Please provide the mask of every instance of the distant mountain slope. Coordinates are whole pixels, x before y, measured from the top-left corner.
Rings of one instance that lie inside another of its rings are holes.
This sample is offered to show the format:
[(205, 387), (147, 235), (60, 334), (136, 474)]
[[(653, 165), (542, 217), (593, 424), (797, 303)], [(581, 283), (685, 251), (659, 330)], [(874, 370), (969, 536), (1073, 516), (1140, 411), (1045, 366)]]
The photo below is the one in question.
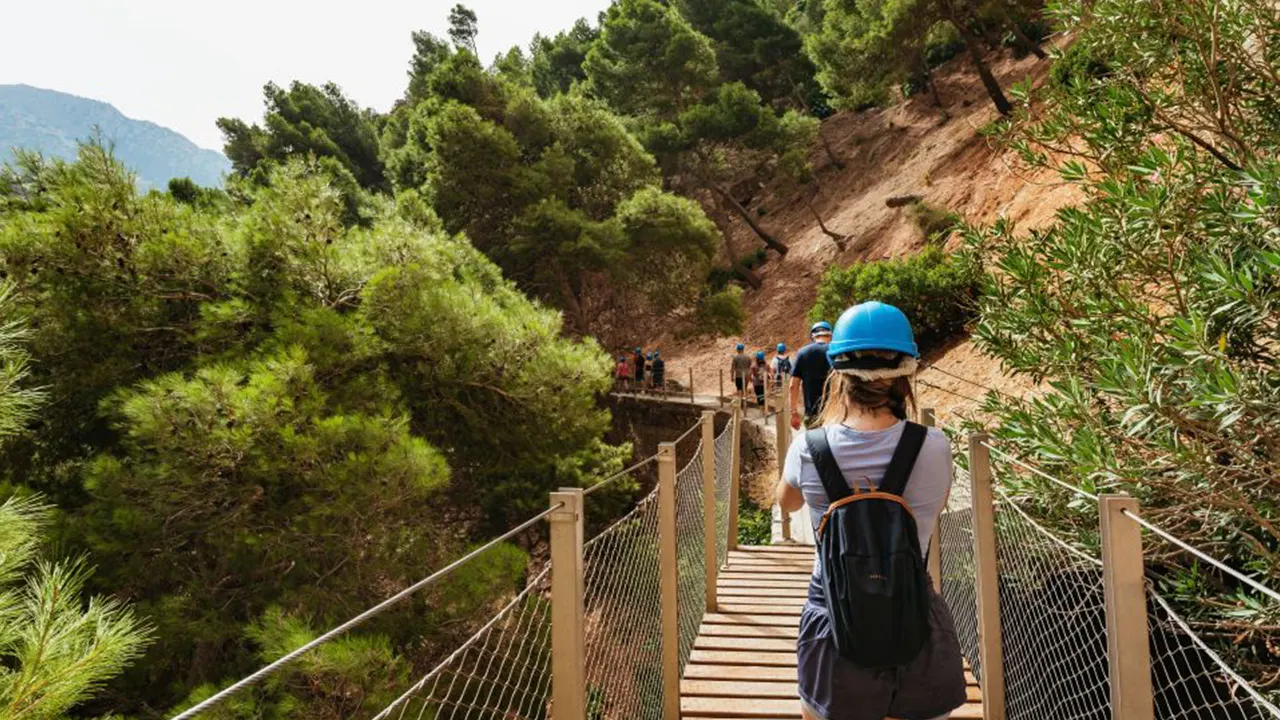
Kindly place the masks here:
[(170, 178), (188, 176), (202, 186), (221, 186), (222, 175), (230, 170), (230, 163), (221, 153), (200, 148), (181, 134), (150, 122), (128, 118), (110, 104), (60, 92), (23, 85), (0, 85), (0, 164), (12, 160), (11, 148), (35, 149), (50, 157), (70, 158), (75, 156), (78, 141), (88, 138), (96, 127), (101, 131), (103, 139), (114, 144), (115, 154), (126, 165), (137, 173), (139, 189), (165, 188)]

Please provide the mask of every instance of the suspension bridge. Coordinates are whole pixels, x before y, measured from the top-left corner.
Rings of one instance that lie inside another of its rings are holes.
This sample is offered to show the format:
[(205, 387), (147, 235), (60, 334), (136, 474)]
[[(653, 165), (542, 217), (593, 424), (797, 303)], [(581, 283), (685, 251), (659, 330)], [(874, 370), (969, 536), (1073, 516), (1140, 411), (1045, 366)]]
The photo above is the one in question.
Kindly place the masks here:
[[(440, 580), (504, 540), (548, 526), (550, 560), (530, 572), (525, 587), (469, 637), (376, 714), (373, 720), (677, 720), (777, 720), (801, 718), (796, 679), (796, 636), (814, 554), (808, 514), (774, 515), (774, 545), (740, 546), (737, 525), (743, 462), (743, 428), (749, 421), (773, 431), (779, 468), (791, 433), (781, 397), (751, 420), (741, 402), (689, 393), (682, 402), (703, 408), (701, 419), (654, 455), (586, 489), (568, 488), (551, 493), (547, 509), (460, 559), (172, 718), (200, 717), (312, 650)], [(1123, 495), (1093, 495), (1045, 473), (982, 435), (949, 433), (958, 444), (956, 476), (929, 550), (930, 576), (952, 613), (967, 669), (968, 701), (950, 717), (1039, 720), (1280, 720), (1280, 710), (1229, 666), (1155, 588), (1145, 574), (1143, 530), (1161, 542), (1182, 543), (1175, 535), (1145, 520), (1135, 500)], [(1053, 487), (1097, 508), (1099, 541), (1091, 547), (1055, 534), (1034, 518), (1023, 499), (1009, 494), (1000, 479), (1016, 473), (1042, 474)], [(648, 464), (657, 464), (658, 483), (631, 510), (593, 537), (584, 538), (584, 518), (596, 491)], [(1275, 602), (1280, 594), (1184, 543), (1181, 547)], [(695, 436), (699, 443), (679, 458), (677, 445)], [(933, 412), (924, 409), (919, 420), (933, 425)], [(665, 395), (653, 402), (681, 402)]]

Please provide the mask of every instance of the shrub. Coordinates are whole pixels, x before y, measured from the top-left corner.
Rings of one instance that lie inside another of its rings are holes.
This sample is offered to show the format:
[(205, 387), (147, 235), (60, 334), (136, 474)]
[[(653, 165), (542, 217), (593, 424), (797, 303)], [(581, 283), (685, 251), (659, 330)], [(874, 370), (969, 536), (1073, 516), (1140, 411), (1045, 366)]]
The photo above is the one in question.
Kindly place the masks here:
[(908, 216), (921, 232), (923, 238), (927, 243), (940, 245), (945, 242), (952, 232), (960, 222), (960, 216), (944, 208), (937, 207), (924, 202), (917, 202), (908, 207)]
[(744, 495), (741, 499), (739, 508), (738, 541), (739, 545), (767, 545), (771, 543), (772, 537), (772, 517), (770, 509), (760, 507), (748, 497)]
[(1077, 43), (1067, 48), (1054, 62), (1050, 70), (1050, 81), (1054, 86), (1064, 89), (1069, 88), (1078, 83), (1086, 84), (1090, 81), (1106, 77), (1111, 73), (1111, 69), (1093, 46)]
[(980, 274), (980, 267), (969, 254), (948, 254), (932, 245), (918, 255), (900, 259), (855, 264), (844, 268), (836, 266), (829, 268), (818, 288), (817, 300), (810, 314), (811, 320), (834, 320), (847, 308), (860, 302), (876, 300), (897, 306), (911, 319), (918, 344), (925, 350), (958, 333), (972, 316), (972, 303)]
[(717, 291), (706, 293), (698, 304), (695, 322), (687, 332), (687, 337), (735, 335), (741, 333), (746, 319), (746, 314), (742, 304), (744, 292), (740, 286), (730, 284)]

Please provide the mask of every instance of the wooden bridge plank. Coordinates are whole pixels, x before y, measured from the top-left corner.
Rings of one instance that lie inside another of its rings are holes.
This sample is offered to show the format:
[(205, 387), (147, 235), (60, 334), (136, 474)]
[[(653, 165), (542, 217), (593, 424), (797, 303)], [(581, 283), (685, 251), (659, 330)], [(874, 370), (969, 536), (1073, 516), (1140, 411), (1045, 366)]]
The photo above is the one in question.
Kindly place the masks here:
[[(801, 587), (744, 587), (726, 586), (720, 583), (718, 593), (722, 597), (730, 597), (741, 596), (758, 598), (763, 597), (777, 599), (785, 599), (789, 602), (803, 603), (805, 599), (805, 591), (807, 584)], [(736, 599), (731, 602), (741, 602)]]
[(767, 554), (783, 554), (800, 555), (809, 557), (813, 556), (814, 550), (813, 546), (796, 544), (790, 545), (784, 544), (782, 545), (739, 545), (736, 549), (737, 552), (750, 554), (754, 553)]
[(798, 621), (795, 616), (791, 617), (786, 616), (749, 614), (709, 613), (703, 617), (703, 624), (725, 625), (798, 627)]
[(695, 639), (694, 649), (723, 650), (743, 650), (767, 652), (795, 652), (796, 642), (795, 638), (766, 638), (744, 637), (703, 636)]
[(731, 681), (687, 679), (681, 681), (681, 696), (748, 698), (773, 698), (798, 699), (798, 687), (795, 678), (785, 681)]
[(752, 665), (726, 665), (688, 664), (685, 670), (684, 677), (690, 679), (703, 679), (727, 681), (780, 681), (797, 682), (797, 672), (795, 667)]
[(699, 631), (699, 636), (773, 637), (796, 639), (798, 633), (798, 628), (797, 624), (779, 625), (737, 624), (713, 624), (704, 622)]
[(775, 604), (752, 603), (742, 602), (743, 598), (732, 598), (727, 601), (720, 601), (718, 609), (725, 613), (734, 614), (779, 615), (793, 617), (797, 624), (803, 603)]
[(681, 716), (753, 718), (770, 717), (800, 717), (799, 699), (738, 698), (708, 698), (696, 697), (681, 697)]
[(809, 583), (808, 577), (800, 577), (793, 579), (780, 579), (764, 576), (753, 578), (725, 578), (720, 580), (718, 587), (722, 589), (739, 588), (771, 588), (793, 590), (797, 589), (807, 590)]
[(723, 665), (742, 665), (773, 666), (790, 668), (793, 673), (796, 667), (796, 656), (794, 652), (766, 652), (693, 648), (688, 662), (698, 664)]

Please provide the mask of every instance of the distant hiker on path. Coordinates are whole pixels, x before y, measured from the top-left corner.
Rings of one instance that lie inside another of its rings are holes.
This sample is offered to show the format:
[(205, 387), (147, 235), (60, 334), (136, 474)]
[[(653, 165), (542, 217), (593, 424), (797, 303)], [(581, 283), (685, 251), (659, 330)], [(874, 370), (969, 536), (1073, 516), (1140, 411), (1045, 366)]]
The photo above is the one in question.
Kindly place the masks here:
[(731, 374), (737, 393), (738, 397), (744, 397), (746, 385), (752, 362), (750, 357), (744, 353), (745, 349), (744, 344), (740, 343), (736, 347), (736, 353), (731, 360)]
[(792, 429), (799, 430), (802, 424), (816, 423), (823, 407), (823, 397), (827, 380), (831, 367), (826, 350), (832, 334), (831, 325), (825, 321), (820, 321), (812, 326), (810, 335), (813, 342), (800, 350), (796, 355), (791, 374), (789, 401)]
[(655, 389), (662, 391), (665, 386), (665, 362), (660, 355), (660, 351), (656, 350), (652, 353), (652, 361), (651, 368), (652, 382)]
[(770, 363), (770, 367), (773, 387), (781, 390), (791, 374), (792, 364), (790, 357), (786, 355), (787, 347), (785, 343), (779, 343), (776, 347), (776, 354)]
[(749, 372), (749, 377), (756, 396), (756, 401), (759, 406), (763, 408), (765, 404), (765, 398), (766, 382), (768, 375), (768, 367), (766, 363), (765, 355), (765, 351), (758, 351), (755, 357), (755, 361), (751, 366)]
[(636, 347), (633, 356), (633, 377), (637, 390), (643, 390), (644, 385), (646, 360), (642, 347)]
[(630, 366), (625, 355), (622, 355), (617, 358), (617, 362), (615, 368), (615, 379), (619, 389), (623, 389), (628, 388), (632, 374)]

